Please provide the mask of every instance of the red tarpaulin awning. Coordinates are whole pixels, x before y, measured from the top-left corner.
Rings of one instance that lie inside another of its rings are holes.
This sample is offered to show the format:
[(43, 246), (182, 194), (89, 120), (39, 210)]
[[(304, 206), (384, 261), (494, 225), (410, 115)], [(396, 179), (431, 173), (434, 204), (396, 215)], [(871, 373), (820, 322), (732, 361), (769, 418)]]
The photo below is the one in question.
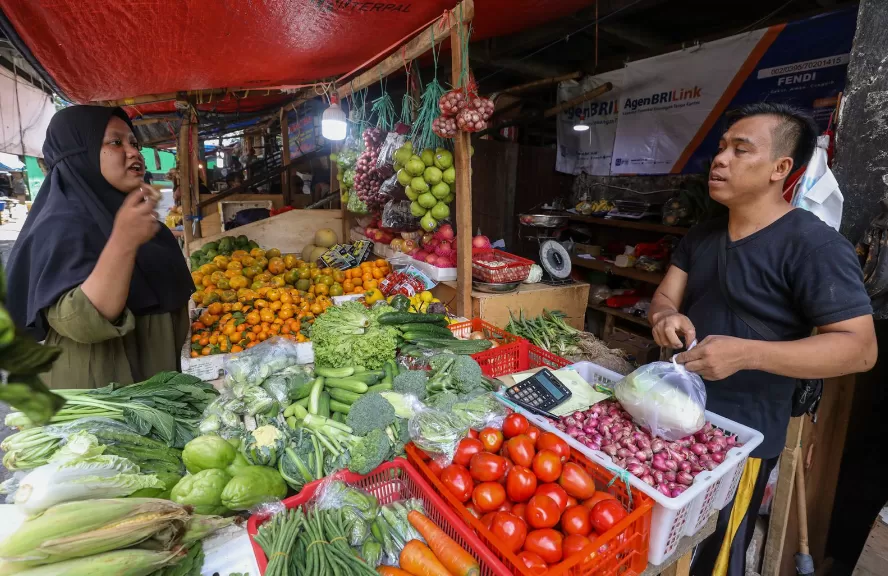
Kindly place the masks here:
[[(64, 95), (80, 103), (191, 90), (267, 87), (303, 84), (349, 72), (457, 5), (455, 0), (406, 0), (399, 2), (373, 2), (353, 0), (146, 0), (136, 3), (117, 0), (0, 0), (0, 7), (17, 36)], [(473, 40), (507, 34), (570, 14), (589, 4), (594, 0), (476, 0)], [(246, 102), (231, 101), (224, 104), (231, 111), (245, 111)], [(140, 107), (142, 113), (161, 111)]]

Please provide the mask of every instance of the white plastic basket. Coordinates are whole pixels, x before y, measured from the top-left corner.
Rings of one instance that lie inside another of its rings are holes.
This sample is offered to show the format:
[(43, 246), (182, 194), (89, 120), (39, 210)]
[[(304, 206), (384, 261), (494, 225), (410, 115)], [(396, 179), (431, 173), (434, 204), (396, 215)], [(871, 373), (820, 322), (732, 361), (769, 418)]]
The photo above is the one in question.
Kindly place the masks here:
[[(679, 540), (684, 536), (693, 535), (705, 525), (713, 511), (721, 510), (734, 498), (748, 456), (763, 440), (763, 435), (759, 432), (706, 410), (706, 420), (727, 433), (736, 434), (743, 446), (731, 448), (726, 454), (725, 460), (714, 470), (702, 472), (694, 478), (694, 484), (677, 498), (668, 498), (635, 476), (628, 474), (631, 488), (643, 492), (655, 501), (652, 517), (649, 556), (649, 563), (659, 565), (676, 550)], [(568, 444), (596, 463), (611, 469), (620, 470), (606, 453), (592, 450), (551, 425), (548, 420), (525, 411), (519, 410), (531, 421), (540, 428), (558, 435), (566, 440)], [(600, 384), (611, 387), (623, 376), (590, 362), (580, 362), (568, 367), (576, 370), (589, 384)]]

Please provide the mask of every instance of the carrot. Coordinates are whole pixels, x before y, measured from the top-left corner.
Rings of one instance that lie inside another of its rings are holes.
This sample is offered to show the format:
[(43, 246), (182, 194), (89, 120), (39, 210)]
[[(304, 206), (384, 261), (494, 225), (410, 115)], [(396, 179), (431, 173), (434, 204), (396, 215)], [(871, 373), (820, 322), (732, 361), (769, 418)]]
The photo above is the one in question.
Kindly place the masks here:
[(415, 510), (408, 513), (408, 519), (411, 524), (424, 538), (435, 555), (454, 576), (480, 576), (480, 566), (476, 559), (425, 516)]
[(401, 569), (389, 566), (379, 566), (376, 570), (380, 576), (410, 576), (409, 573)]
[(409, 541), (404, 547), (400, 553), (399, 562), (402, 569), (403, 570), (414, 576), (453, 576), (438, 559), (432, 551), (420, 541), (415, 539)]

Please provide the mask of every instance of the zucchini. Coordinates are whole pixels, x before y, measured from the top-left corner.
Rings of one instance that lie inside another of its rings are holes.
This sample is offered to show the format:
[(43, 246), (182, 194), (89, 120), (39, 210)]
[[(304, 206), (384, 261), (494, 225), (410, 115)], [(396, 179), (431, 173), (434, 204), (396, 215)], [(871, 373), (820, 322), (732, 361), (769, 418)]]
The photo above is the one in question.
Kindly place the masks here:
[(446, 316), (442, 314), (417, 314), (401, 312), (389, 312), (379, 316), (378, 322), (383, 325), (397, 326), (403, 324), (424, 323), (439, 324), (446, 321)]
[(390, 391), (393, 387), (393, 383), (381, 383), (369, 387), (368, 392), (375, 392)]
[(351, 405), (331, 399), (330, 404), (330, 408), (334, 413), (334, 417), (338, 414), (348, 414), (350, 410)]
[(325, 385), (327, 389), (332, 389), (336, 388), (358, 393), (365, 393), (368, 389), (368, 385), (364, 382), (360, 380), (348, 378), (327, 378), (325, 381)]
[(319, 368), (315, 366), (315, 374), (318, 376), (334, 378), (343, 378), (348, 377), (355, 373), (355, 368), (353, 367), (330, 368), (324, 367)]
[(385, 375), (379, 384), (392, 384), (394, 376), (392, 370), (391, 364), (387, 361), (383, 366), (383, 368)]
[(328, 392), (325, 391), (320, 394), (318, 406), (318, 415), (328, 418), (330, 417), (330, 407), (331, 397)]
[(315, 379), (309, 397), (308, 409), (309, 413), (315, 415), (319, 414), (319, 404), (320, 396), (324, 386), (324, 377), (319, 377)]
[(334, 388), (329, 390), (329, 394), (330, 398), (334, 399), (340, 402), (346, 403), (350, 405), (360, 398), (362, 394), (340, 389)]

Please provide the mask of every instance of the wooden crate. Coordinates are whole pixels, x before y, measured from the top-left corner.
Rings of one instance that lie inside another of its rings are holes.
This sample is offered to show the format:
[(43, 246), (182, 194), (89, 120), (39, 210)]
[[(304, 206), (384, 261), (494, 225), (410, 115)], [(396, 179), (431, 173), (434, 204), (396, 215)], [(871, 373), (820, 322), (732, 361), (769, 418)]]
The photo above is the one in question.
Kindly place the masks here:
[(888, 504), (880, 512), (874, 523), (854, 570), (851, 576), (880, 576), (885, 574), (888, 563)]

